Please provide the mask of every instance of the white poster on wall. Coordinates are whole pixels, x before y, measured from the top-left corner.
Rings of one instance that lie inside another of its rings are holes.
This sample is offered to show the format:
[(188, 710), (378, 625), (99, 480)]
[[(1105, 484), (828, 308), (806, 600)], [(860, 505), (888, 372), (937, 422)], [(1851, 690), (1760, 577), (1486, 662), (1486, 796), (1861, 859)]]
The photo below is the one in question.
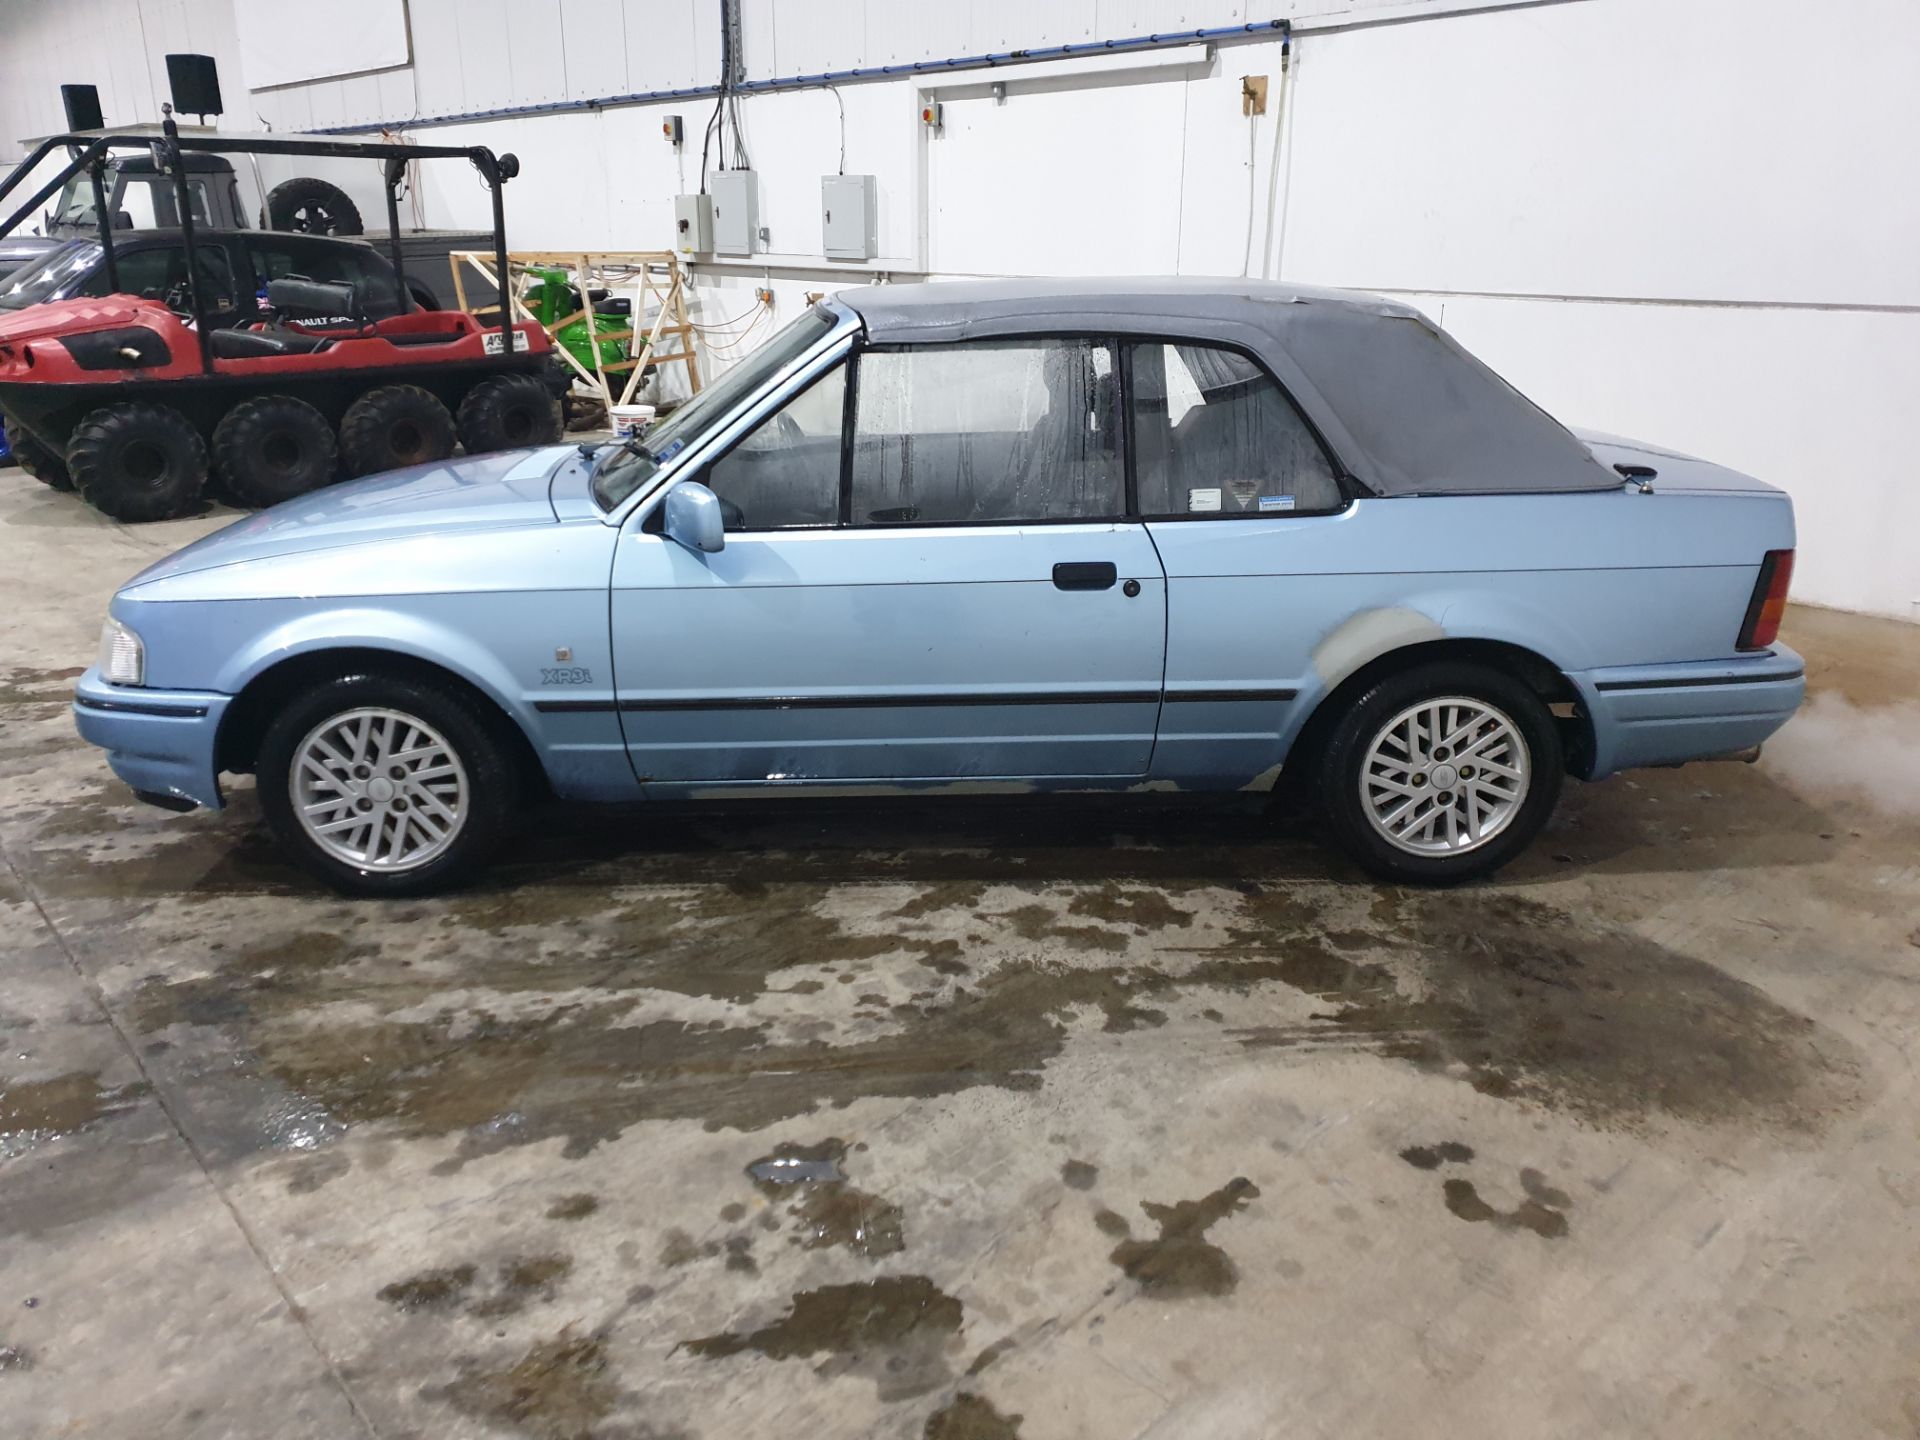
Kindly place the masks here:
[(333, 0), (321, 5), (307, 0), (239, 0), (235, 6), (246, 85), (252, 91), (403, 66), (411, 62), (405, 0)]

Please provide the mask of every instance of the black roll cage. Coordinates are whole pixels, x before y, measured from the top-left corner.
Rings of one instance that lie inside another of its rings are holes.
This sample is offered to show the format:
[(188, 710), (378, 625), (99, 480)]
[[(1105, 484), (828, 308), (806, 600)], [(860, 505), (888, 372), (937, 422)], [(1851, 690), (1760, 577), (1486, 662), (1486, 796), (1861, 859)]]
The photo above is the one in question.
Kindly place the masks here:
[(58, 147), (71, 153), (70, 163), (0, 224), (0, 239), (12, 233), (83, 169), (89, 173), (109, 289), (117, 292), (119, 281), (112, 226), (105, 189), (105, 161), (111, 150), (149, 150), (159, 172), (174, 179), (192, 319), (197, 333), (203, 375), (215, 373), (198, 270), (195, 233), (184, 153), (309, 156), (382, 160), (390, 247), (399, 314), (408, 310), (397, 191), (409, 161), (428, 159), (466, 159), (480, 174), (490, 190), (495, 265), (501, 294), (499, 327), (505, 356), (514, 354), (513, 314), (504, 294), (508, 273), (502, 186), (520, 172), (516, 155), (496, 155), (488, 146), (454, 147), (330, 140), (314, 141), (258, 137), (180, 137), (174, 117), (167, 113), (160, 134), (56, 135), (45, 140), (0, 183), (0, 202), (5, 201), (31, 171)]

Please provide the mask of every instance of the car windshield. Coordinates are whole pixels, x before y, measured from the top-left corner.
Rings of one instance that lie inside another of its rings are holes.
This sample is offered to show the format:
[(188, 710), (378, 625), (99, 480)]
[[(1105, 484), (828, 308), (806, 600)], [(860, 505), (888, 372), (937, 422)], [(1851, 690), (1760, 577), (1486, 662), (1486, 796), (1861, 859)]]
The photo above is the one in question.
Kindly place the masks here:
[(611, 510), (643, 487), (663, 464), (725, 422), (741, 403), (749, 399), (785, 368), (830, 333), (835, 322), (829, 311), (815, 307), (783, 328), (765, 344), (647, 432), (640, 447), (621, 447), (601, 468), (593, 483), (594, 498), (603, 509)]
[(0, 308), (19, 309), (57, 297), (70, 288), (79, 285), (99, 262), (103, 251), (97, 241), (75, 241), (52, 250), (37, 260), (19, 269), (0, 283)]

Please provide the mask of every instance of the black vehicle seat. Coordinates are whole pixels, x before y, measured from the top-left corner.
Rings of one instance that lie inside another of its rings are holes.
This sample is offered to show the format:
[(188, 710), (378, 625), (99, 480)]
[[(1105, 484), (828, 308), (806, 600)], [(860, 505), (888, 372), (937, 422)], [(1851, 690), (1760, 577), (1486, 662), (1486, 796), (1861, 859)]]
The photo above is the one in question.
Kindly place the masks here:
[(214, 355), (221, 358), (252, 358), (317, 352), (331, 346), (334, 337), (314, 334), (289, 327), (270, 327), (256, 330), (223, 329), (210, 332), (210, 346)]

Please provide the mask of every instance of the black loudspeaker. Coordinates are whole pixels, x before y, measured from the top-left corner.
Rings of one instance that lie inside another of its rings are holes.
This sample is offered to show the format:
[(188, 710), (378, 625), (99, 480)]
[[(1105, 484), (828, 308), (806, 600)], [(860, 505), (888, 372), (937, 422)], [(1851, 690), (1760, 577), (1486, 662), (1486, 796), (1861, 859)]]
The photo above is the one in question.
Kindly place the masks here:
[(223, 109), (215, 59), (211, 56), (195, 54), (167, 54), (165, 58), (167, 67), (173, 107), (177, 114), (220, 115)]
[(105, 127), (97, 87), (90, 84), (62, 84), (61, 90), (69, 131), (99, 130)]

